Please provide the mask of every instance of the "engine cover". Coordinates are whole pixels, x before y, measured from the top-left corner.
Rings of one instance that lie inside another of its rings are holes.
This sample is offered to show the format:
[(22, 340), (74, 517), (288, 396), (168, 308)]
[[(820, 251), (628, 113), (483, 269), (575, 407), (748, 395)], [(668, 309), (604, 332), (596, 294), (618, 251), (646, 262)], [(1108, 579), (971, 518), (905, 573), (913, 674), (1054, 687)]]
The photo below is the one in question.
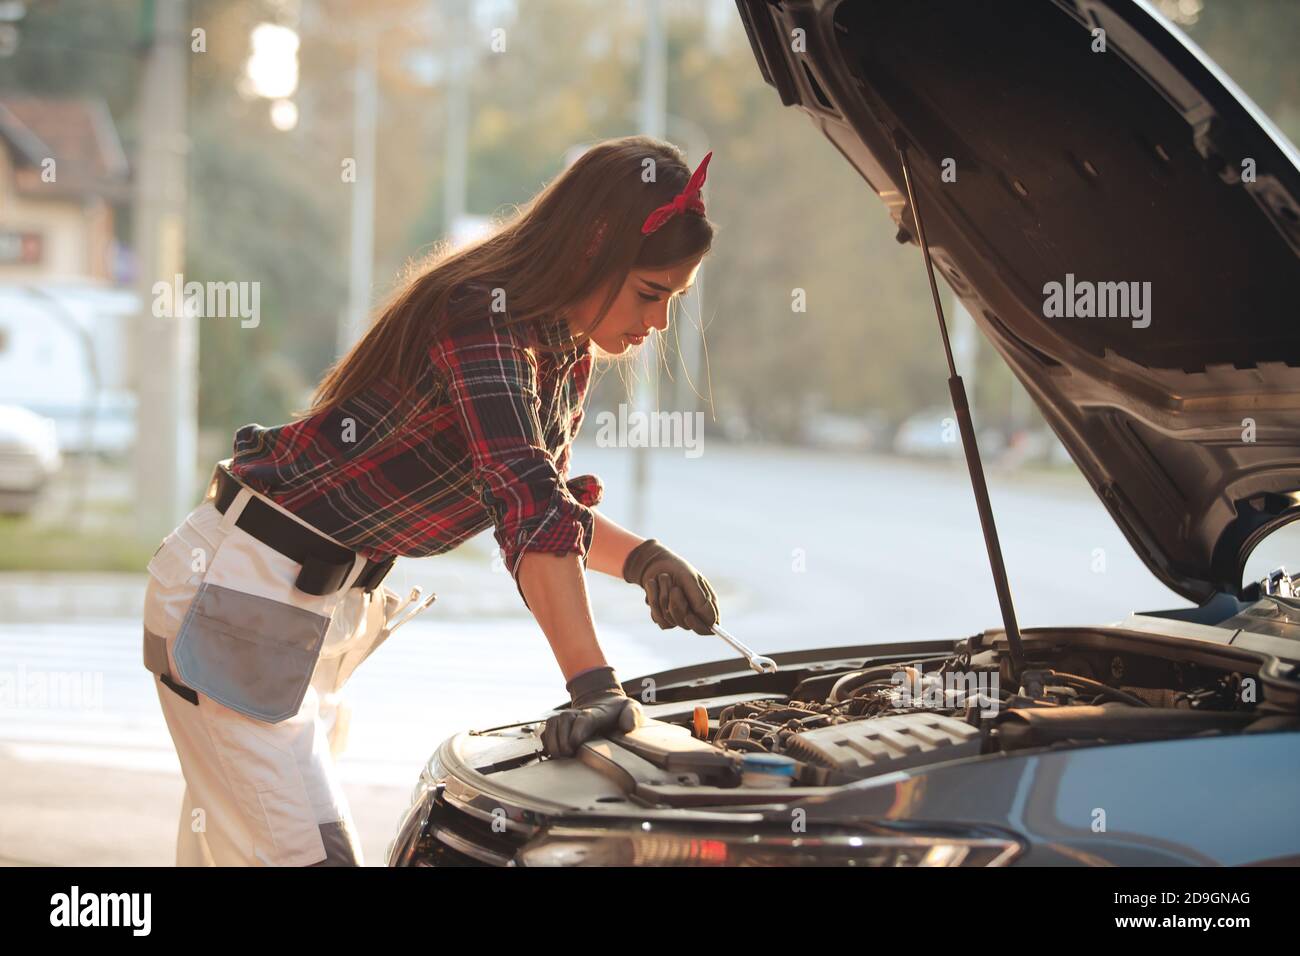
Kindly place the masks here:
[(802, 732), (789, 739), (785, 752), (790, 757), (832, 769), (853, 779), (980, 754), (980, 730), (960, 719), (938, 713), (919, 711), (837, 724)]

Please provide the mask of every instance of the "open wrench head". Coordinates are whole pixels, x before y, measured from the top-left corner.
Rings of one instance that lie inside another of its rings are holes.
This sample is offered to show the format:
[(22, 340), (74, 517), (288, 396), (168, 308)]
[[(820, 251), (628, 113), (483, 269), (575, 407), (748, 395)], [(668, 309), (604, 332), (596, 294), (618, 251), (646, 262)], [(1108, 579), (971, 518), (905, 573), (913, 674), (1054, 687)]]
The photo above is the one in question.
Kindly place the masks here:
[(387, 626), (387, 630), (391, 633), (420, 614), (434, 603), (437, 598), (436, 593), (430, 593), (428, 597), (420, 604), (411, 607), (403, 614), (394, 613), (394, 619)]
[(745, 657), (750, 667), (758, 673), (775, 673), (778, 668), (772, 659), (755, 653), (746, 645), (741, 642), (720, 625), (715, 623), (712, 629), (715, 635), (722, 639)]

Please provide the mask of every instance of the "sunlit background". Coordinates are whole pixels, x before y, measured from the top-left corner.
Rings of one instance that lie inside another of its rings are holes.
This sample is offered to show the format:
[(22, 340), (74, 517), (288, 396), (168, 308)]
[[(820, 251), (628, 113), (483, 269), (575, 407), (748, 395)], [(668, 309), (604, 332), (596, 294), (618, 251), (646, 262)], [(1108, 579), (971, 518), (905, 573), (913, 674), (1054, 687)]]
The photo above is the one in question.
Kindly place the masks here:
[[(976, 513), (950, 420), (944, 366), (920, 252), (897, 243), (886, 209), (808, 120), (763, 83), (732, 0), (190, 0), (2, 0), (0, 7), (0, 521), (0, 797), (0, 862), (170, 863), (181, 779), (139, 646), (144, 569), (160, 538), (194, 505), (238, 426), (286, 422), (392, 289), (402, 269), (442, 240), (479, 236), (600, 139), (647, 131), (679, 144), (692, 164), (713, 150), (705, 201), (720, 231), (694, 294), (640, 361), (600, 365), (572, 469), (602, 476), (610, 516), (688, 556), (714, 583), (728, 627), (761, 652), (827, 645), (958, 637), (1000, 624)], [(370, 659), (350, 685), (357, 709), (344, 771), (371, 864), (377, 864), (423, 758), (450, 732), (532, 716), (564, 699), (563, 679), (497, 556), (490, 531), (447, 556), (399, 563), (388, 584), (433, 588), (439, 603)], [(955, 351), (972, 398), (1014, 595), (1024, 624), (1112, 622), (1135, 610), (1186, 605), (1142, 565), (992, 348), (949, 296)], [(1284, 0), (1162, 0), (1154, 6), (1188, 33), (1293, 141), (1300, 138), (1300, 4)], [(732, 654), (722, 642), (652, 625), (637, 588), (593, 574), (589, 582), (602, 644), (621, 677)], [(187, 281), (257, 284), (259, 317), (150, 317), (152, 284), (180, 273)], [(703, 414), (698, 449), (609, 447), (596, 441), (595, 421), (620, 407)], [(81, 676), (89, 698), (68, 705), (22, 698), (28, 675)], [(1295, 536), (1260, 548), (1247, 576), (1300, 557)], [(805, 290), (806, 311), (791, 312), (792, 289)]]

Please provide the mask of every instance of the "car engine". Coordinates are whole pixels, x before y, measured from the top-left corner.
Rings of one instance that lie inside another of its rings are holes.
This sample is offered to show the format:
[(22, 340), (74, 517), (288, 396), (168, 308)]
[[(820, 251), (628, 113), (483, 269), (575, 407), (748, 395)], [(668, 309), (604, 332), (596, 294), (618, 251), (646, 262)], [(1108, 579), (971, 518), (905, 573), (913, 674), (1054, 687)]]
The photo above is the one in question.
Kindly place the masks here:
[[(834, 785), (937, 762), (1022, 749), (1136, 741), (1236, 732), (1265, 718), (1241, 694), (1242, 674), (1179, 670), (1175, 686), (1153, 688), (1110, 681), (1049, 667), (1025, 669), (1013, 690), (1001, 687), (996, 666), (973, 667), (967, 655), (887, 664), (835, 675), (822, 675), (802, 681), (788, 698), (746, 700), (723, 707), (715, 720), (696, 709), (694, 736), (735, 755), (762, 754), (782, 759), (773, 765), (800, 786)], [(752, 784), (762, 786), (760, 773)]]

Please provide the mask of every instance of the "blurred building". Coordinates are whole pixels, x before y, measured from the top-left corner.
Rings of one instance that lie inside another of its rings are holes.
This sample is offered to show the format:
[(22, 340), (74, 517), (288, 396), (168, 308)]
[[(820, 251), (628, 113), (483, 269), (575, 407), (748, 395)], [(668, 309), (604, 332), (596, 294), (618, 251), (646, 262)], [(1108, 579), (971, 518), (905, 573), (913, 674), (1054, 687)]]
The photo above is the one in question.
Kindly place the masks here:
[(0, 405), (17, 405), (53, 420), (62, 450), (124, 454), (134, 441), (134, 397), (126, 387), (127, 337), (131, 318), (138, 309), (136, 294), (128, 285), (115, 235), (115, 213), (130, 200), (129, 166), (108, 110), (101, 100), (5, 94), (0, 97)]
[(115, 274), (117, 244), (114, 239), (114, 206), (129, 200), (128, 164), (113, 122), (102, 100), (11, 95), (0, 97), (0, 255), (0, 282), (73, 277), (113, 281)]

